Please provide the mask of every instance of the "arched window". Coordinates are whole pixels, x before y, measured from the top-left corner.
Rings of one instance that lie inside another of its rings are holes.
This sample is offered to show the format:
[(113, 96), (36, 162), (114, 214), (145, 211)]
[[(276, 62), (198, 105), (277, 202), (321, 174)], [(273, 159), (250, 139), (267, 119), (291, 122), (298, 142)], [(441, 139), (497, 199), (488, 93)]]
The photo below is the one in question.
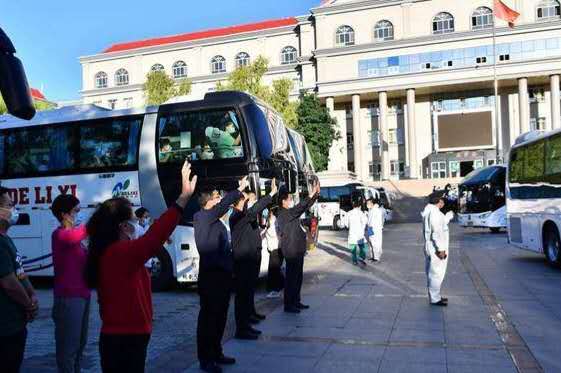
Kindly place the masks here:
[(486, 7), (478, 7), (472, 15), (472, 30), (478, 30), (485, 29), (493, 27), (494, 18), (493, 16), (493, 12), (490, 8)]
[(286, 46), (288, 47), (283, 48), (281, 52), (281, 64), (284, 65), (296, 63), (297, 59), (297, 49), (291, 46)]
[(561, 14), (560, 5), (559, 1), (555, 0), (544, 0), (539, 3), (537, 7), (537, 21), (546, 21), (555, 19), (559, 19)]
[(438, 14), (433, 18), (433, 34), (441, 34), (454, 32), (454, 17), (450, 13), (442, 12)]
[(172, 70), (173, 78), (177, 79), (179, 78), (183, 78), (187, 76), (187, 66), (185, 62), (183, 61), (176, 61), (172, 66)]
[(163, 65), (161, 64), (155, 64), (151, 67), (151, 71), (164, 71), (165, 69)]
[(376, 23), (374, 31), (374, 39), (377, 41), (393, 40), (394, 38), (394, 30), (393, 25), (390, 21), (384, 20), (383, 20)]
[(216, 56), (212, 58), (211, 63), (211, 70), (212, 74), (215, 74), (222, 73), (226, 72), (226, 61), (224, 57), (222, 56)]
[(249, 65), (250, 61), (250, 57), (248, 53), (244, 52), (241, 52), (236, 55), (235, 60), (236, 64), (236, 68)]
[(344, 26), (340, 26), (336, 31), (336, 45), (339, 46), (347, 46), (354, 45), (355, 43), (355, 36), (353, 28), (349, 26), (345, 25)]
[(129, 83), (129, 75), (126, 69), (122, 68), (119, 68), (115, 74), (115, 85), (118, 86), (128, 85)]
[(108, 83), (107, 74), (104, 72), (98, 72), (95, 76), (95, 87), (98, 88), (106, 88)]

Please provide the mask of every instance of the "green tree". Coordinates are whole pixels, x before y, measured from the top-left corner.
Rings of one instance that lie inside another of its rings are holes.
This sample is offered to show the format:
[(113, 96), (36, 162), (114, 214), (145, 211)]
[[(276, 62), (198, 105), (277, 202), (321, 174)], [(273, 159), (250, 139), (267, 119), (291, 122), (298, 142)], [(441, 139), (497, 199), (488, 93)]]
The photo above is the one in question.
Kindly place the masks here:
[(191, 91), (191, 81), (186, 78), (177, 82), (166, 74), (164, 71), (152, 71), (147, 74), (147, 79), (143, 86), (143, 90), (145, 95), (146, 105), (159, 105), (174, 97), (185, 95), (188, 95)]
[(246, 92), (255, 96), (261, 99), (270, 105), (282, 115), (287, 126), (294, 127), (297, 122), (297, 117), (296, 113), (297, 103), (289, 101), (290, 93), (293, 88), (293, 82), (289, 79), (284, 78), (273, 81), (271, 87), (266, 86), (263, 82), (263, 76), (267, 73), (269, 61), (264, 57), (260, 55), (255, 61), (245, 66), (239, 67), (231, 73), (229, 75), (226, 82), (219, 82), (216, 87), (218, 91), (231, 90)]
[(295, 128), (299, 133), (303, 135), (309, 148), (317, 172), (327, 169), (329, 158), (329, 152), (332, 145), (333, 141), (339, 139), (340, 135), (336, 128), (336, 119), (331, 116), (327, 108), (322, 105), (316, 94), (308, 93), (303, 93), (300, 97), (299, 104), (296, 111), (298, 120)]

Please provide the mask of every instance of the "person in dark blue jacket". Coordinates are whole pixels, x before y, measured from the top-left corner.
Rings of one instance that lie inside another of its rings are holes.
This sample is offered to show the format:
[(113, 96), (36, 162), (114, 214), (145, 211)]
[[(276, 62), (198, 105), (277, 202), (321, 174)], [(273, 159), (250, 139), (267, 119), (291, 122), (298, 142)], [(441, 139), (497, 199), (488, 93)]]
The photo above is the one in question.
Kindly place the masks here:
[(251, 327), (250, 322), (264, 319), (264, 316), (257, 314), (254, 302), (255, 289), (257, 284), (261, 259), (262, 244), (260, 218), (262, 211), (271, 204), (277, 192), (276, 181), (273, 179), (271, 191), (268, 195), (257, 200), (255, 194), (250, 192), (246, 193), (234, 204), (234, 208), (229, 220), (232, 236), (232, 245), (234, 260), (234, 274), (236, 291), (235, 304), (236, 332), (235, 337), (239, 339), (252, 340), (257, 339), (261, 332)]
[(226, 215), (232, 204), (242, 196), (241, 191), (245, 190), (248, 185), (247, 176), (239, 181), (239, 189), (228, 193), (222, 199), (217, 191), (201, 193), (199, 199), (201, 210), (194, 215), (195, 240), (200, 259), (199, 264), (198, 290), (200, 298), (200, 310), (197, 328), (197, 343), (198, 357), (201, 369), (206, 372), (218, 373), (222, 372), (220, 365), (229, 365), (235, 363), (235, 359), (224, 356), (221, 344), (226, 324), (231, 290), (233, 263), (232, 251), (228, 229), (221, 219)]
[(300, 313), (300, 311), (309, 307), (301, 302), (300, 292), (302, 287), (304, 258), (307, 246), (306, 233), (300, 221), (301, 216), (316, 202), (320, 192), (320, 187), (319, 183), (315, 183), (309, 194), (309, 197), (302, 200), (299, 204), (294, 206), (293, 196), (286, 191), (279, 193), (279, 207), (277, 219), (277, 223), (279, 235), (279, 247), (286, 260), (286, 280), (284, 296), (284, 310), (288, 313)]

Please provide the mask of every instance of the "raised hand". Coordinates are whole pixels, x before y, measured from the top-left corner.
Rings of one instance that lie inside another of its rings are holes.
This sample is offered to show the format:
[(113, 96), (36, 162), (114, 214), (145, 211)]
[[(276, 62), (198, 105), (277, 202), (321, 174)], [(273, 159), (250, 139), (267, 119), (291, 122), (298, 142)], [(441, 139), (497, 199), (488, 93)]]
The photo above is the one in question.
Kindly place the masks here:
[(246, 176), (239, 180), (239, 186), (238, 190), (241, 192), (243, 192), (249, 185), (248, 176)]
[(190, 178), (191, 174), (191, 164), (186, 160), (183, 165), (181, 172), (182, 178), (182, 187), (181, 196), (188, 198), (190, 198), (194, 192), (196, 187), (197, 181), (197, 176), (195, 175), (192, 179)]
[(273, 179), (271, 183), (271, 187), (270, 196), (272, 197), (278, 193), (278, 189), (276, 183), (276, 179)]

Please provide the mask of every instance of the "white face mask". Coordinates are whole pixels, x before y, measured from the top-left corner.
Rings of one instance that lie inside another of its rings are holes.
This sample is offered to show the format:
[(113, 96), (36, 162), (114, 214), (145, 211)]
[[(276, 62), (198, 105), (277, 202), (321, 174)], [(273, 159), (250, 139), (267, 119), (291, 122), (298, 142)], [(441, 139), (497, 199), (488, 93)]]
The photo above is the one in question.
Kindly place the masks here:
[(134, 228), (134, 231), (131, 233), (125, 233), (128, 237), (131, 240), (135, 240), (142, 236), (144, 232), (144, 231), (140, 226), (136, 220), (128, 220), (126, 223)]
[(5, 219), (10, 225), (15, 225), (17, 222), (19, 218), (19, 212), (15, 209), (17, 208), (13, 207), (9, 209), (7, 208), (0, 208), (1, 210), (8, 211), (10, 216), (9, 218)]
[(236, 131), (235, 127), (231, 126), (230, 126), (226, 128), (226, 132), (230, 134), (232, 134), (236, 132)]

